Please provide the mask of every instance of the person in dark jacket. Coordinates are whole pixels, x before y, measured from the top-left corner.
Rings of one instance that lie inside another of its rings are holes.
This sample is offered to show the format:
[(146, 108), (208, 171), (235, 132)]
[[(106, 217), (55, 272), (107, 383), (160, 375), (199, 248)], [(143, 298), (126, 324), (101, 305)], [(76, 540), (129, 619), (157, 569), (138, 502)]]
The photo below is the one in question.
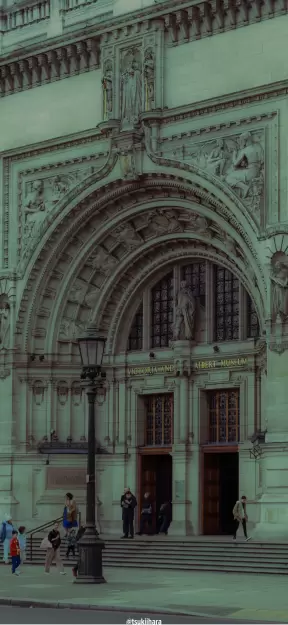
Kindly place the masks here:
[(166, 535), (168, 534), (168, 530), (171, 523), (172, 517), (172, 507), (171, 502), (167, 501), (161, 505), (160, 510), (161, 525), (160, 528), (159, 533), (163, 533)]
[[(84, 534), (86, 529), (82, 524), (79, 528), (79, 529), (76, 536), (76, 543), (78, 551), (79, 553), (78, 542), (80, 541)], [(77, 577), (78, 573), (79, 565), (79, 559), (77, 563), (72, 569), (72, 573), (74, 577)]]
[[(143, 503), (142, 504), (140, 522), (140, 528), (138, 534), (138, 535), (142, 535), (143, 534), (145, 529), (146, 529), (150, 530), (152, 523), (152, 512), (153, 514), (152, 504), (151, 500), (150, 493), (146, 492), (144, 495)], [(149, 531), (147, 532), (146, 530), (146, 533), (150, 533)]]
[(122, 510), (123, 534), (122, 538), (128, 538), (129, 533), (132, 540), (134, 537), (134, 512), (137, 505), (137, 501), (135, 496), (131, 492), (130, 487), (124, 489), (124, 493), (121, 498), (120, 503)]

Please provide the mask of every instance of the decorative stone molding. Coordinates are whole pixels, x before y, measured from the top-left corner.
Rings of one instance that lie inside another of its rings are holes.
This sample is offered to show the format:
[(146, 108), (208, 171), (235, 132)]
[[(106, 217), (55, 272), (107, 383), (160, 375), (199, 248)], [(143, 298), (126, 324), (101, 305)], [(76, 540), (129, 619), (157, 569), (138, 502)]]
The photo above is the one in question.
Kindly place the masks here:
[[(0, 64), (0, 96), (6, 96), (38, 86), (42, 85), (85, 72), (93, 70), (99, 67), (99, 44), (97, 39), (89, 37), (89, 38), (67, 43), (50, 49), (40, 45), (35, 53), (32, 52), (26, 56), (19, 56), (13, 61), (8, 59)], [(39, 47), (43, 48), (39, 53)]]
[[(221, 33), (288, 13), (287, 6), (280, 0), (263, 0), (262, 4), (248, 4), (243, 0), (236, 5), (233, 1), (226, 5), (221, 2), (215, 3), (211, 1), (194, 3), (186, 0), (170, 0), (165, 2), (159, 2), (138, 12), (127, 13), (115, 19), (108, 11), (102, 22), (95, 24), (96, 17), (90, 7), (89, 15), (85, 13), (85, 26), (90, 33), (84, 38), (82, 25), (75, 29), (75, 21), (72, 34), (59, 36), (50, 43), (38, 41), (44, 37), (43, 26), (39, 33), (34, 30), (38, 43), (27, 46), (30, 52), (15, 55), (15, 52), (8, 54), (0, 66), (1, 72), (1, 94), (6, 95), (88, 71), (99, 67), (100, 44), (112, 45), (116, 42), (128, 42), (141, 34), (148, 33), (158, 28), (164, 29), (166, 45), (171, 46), (178, 45)], [(13, 9), (13, 17), (8, 23), (8, 17), (11, 13), (11, 7), (1, 13), (2, 33), (9, 32), (12, 23), (14, 28), (24, 28), (31, 20), (22, 25), (23, 13)], [(69, 30), (72, 9), (76, 10), (79, 5), (72, 7), (69, 0), (69, 6), (61, 9), (59, 16), (59, 23), (65, 25), (66, 34)], [(52, 18), (46, 8), (49, 3), (42, 0), (35, 7), (41, 17), (35, 21), (49, 25)], [(93, 37), (89, 35), (93, 28)], [(92, 5), (91, 1), (84, 4)], [(85, 12), (89, 11), (86, 5)]]
[(0, 370), (0, 380), (4, 380), (8, 377), (10, 376), (11, 370), (7, 368), (1, 367)]

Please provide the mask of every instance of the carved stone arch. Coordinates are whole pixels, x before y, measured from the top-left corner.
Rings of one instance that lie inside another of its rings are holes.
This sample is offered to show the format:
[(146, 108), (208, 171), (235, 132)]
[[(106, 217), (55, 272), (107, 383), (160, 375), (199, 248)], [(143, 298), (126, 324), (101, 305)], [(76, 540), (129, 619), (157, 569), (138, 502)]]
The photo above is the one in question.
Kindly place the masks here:
[[(216, 249), (198, 246), (198, 248), (191, 249), (188, 241), (186, 246), (180, 245), (174, 249), (169, 249), (157, 250), (161, 253), (156, 254), (153, 261), (139, 272), (135, 271), (135, 276), (131, 281), (127, 289), (125, 294), (117, 305), (114, 305), (114, 313), (109, 322), (107, 346), (107, 352), (110, 354), (116, 354), (119, 348), (123, 343), (119, 337), (125, 335), (125, 341), (127, 341), (127, 325), (126, 321), (128, 312), (134, 301), (135, 292), (139, 298), (139, 295), (148, 285), (151, 286), (168, 273), (169, 268), (182, 261), (208, 260), (213, 263), (220, 265), (228, 269), (236, 276), (246, 289), (254, 304), (258, 316), (261, 332), (264, 328), (265, 320), (265, 307), (259, 293), (257, 294), (255, 287), (240, 268), (235, 265), (229, 258), (218, 253)], [(107, 310), (111, 311), (112, 307), (113, 293), (111, 291), (111, 298), (107, 304)], [(105, 309), (102, 313), (102, 318), (106, 315)], [(101, 319), (97, 321), (101, 326)]]
[[(231, 229), (231, 235), (236, 230), (245, 242), (256, 268), (256, 278), (261, 292), (265, 286), (263, 270), (256, 251), (256, 236), (252, 226), (234, 206), (234, 214), (232, 203), (229, 198), (229, 206), (216, 196), (217, 190), (214, 186), (214, 194), (201, 186), (199, 176), (197, 176), (197, 184), (191, 178), (191, 172), (182, 172), (184, 178), (179, 178), (179, 172), (172, 172), (166, 168), (164, 172), (142, 176), (141, 181), (136, 181), (128, 184), (118, 180), (116, 185), (116, 180), (102, 188), (100, 193), (100, 187), (93, 191), (90, 196), (80, 198), (79, 204), (67, 210), (66, 221), (60, 217), (51, 236), (46, 238), (41, 251), (27, 279), (20, 305), (21, 315), (18, 316), (18, 333), (22, 333), (24, 325), (23, 348), (27, 351), (28, 338), (35, 323), (37, 312), (37, 302), (46, 288), (49, 277), (61, 257), (77, 233), (79, 239), (80, 226), (87, 227), (95, 217), (102, 221), (102, 233), (111, 226), (109, 215), (105, 214), (103, 220), (103, 212), (110, 210), (112, 204), (122, 219), (128, 216), (130, 208), (137, 205), (137, 194), (146, 197), (155, 206), (155, 195), (168, 193), (167, 202), (169, 196), (176, 195), (179, 200), (184, 192), (197, 198), (197, 207), (199, 211), (207, 209), (216, 216), (223, 218), (223, 223)], [(79, 248), (85, 250), (86, 242), (80, 239)], [(117, 198), (120, 204), (117, 208)]]

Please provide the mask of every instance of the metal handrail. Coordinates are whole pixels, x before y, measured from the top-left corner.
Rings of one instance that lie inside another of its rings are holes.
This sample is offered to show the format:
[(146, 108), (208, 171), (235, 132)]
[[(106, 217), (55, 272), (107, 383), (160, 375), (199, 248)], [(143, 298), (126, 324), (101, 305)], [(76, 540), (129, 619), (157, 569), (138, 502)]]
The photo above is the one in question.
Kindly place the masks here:
[[(61, 517), (45, 523), (38, 527), (28, 531), (27, 535), (30, 539), (30, 559), (32, 562), (33, 558), (33, 538), (34, 534), (38, 533), (38, 532), (46, 530), (55, 524), (61, 522), (63, 518), (62, 514)], [(78, 525), (80, 528), (81, 522), (81, 513), (79, 512), (77, 516), (78, 518)]]

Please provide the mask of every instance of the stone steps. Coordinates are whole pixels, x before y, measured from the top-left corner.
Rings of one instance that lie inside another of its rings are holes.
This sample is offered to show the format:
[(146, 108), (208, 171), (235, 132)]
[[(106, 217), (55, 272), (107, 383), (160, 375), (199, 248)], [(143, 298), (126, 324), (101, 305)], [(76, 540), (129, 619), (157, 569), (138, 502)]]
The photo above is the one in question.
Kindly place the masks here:
[[(187, 570), (234, 573), (269, 574), (288, 574), (288, 544), (250, 542), (246, 543), (223, 540), (197, 540), (185, 541), (161, 538), (136, 538), (132, 540), (110, 539), (105, 539), (105, 549), (103, 553), (103, 564), (107, 567), (114, 567), (181, 570)], [(39, 548), (43, 536), (35, 535), (33, 539), (32, 558), (31, 556), (30, 539), (28, 539), (27, 550), (27, 563), (43, 565), (45, 556), (45, 552)], [(75, 561), (72, 557), (68, 561), (65, 556), (66, 547), (64, 541), (61, 546), (61, 555), (66, 566), (72, 566)], [(0, 545), (0, 557), (2, 561), (3, 546)]]

